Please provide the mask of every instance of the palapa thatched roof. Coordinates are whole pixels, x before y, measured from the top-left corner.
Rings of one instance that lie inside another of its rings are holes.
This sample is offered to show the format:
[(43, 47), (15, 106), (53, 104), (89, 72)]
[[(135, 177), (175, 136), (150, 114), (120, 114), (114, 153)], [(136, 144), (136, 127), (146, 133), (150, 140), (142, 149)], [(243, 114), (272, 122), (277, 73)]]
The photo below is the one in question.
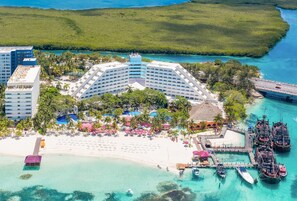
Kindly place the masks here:
[(190, 119), (194, 119), (193, 120), (198, 122), (203, 121), (213, 121), (215, 116), (219, 114), (222, 114), (222, 112), (219, 108), (219, 107), (211, 103), (205, 102), (204, 103), (197, 105), (193, 106), (190, 112)]

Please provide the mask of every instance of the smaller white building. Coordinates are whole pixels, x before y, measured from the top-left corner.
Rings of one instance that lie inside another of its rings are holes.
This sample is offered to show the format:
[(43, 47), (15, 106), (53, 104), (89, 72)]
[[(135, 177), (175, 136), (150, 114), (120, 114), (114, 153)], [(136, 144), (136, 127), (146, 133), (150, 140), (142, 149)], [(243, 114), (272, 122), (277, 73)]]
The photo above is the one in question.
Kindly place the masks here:
[(7, 87), (5, 91), (5, 112), (8, 119), (15, 120), (21, 120), (30, 117), (30, 118), (34, 117), (37, 112), (37, 104), (40, 91), (40, 66), (18, 66), (17, 68), (7, 83)]

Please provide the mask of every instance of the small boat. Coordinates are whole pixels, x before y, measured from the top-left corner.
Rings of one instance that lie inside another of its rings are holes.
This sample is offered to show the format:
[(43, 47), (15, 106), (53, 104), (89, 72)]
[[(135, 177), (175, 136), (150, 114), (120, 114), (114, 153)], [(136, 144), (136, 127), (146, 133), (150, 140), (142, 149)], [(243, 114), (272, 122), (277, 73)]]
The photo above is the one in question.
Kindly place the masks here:
[(284, 164), (279, 164), (279, 173), (282, 178), (285, 178), (287, 176), (287, 172), (286, 168)]
[(222, 178), (225, 178), (226, 176), (226, 170), (223, 164), (219, 163), (216, 168), (217, 175)]
[(127, 196), (133, 196), (134, 192), (133, 193), (132, 189), (128, 189), (126, 193)]
[(237, 167), (236, 169), (238, 173), (244, 180), (250, 184), (254, 184), (254, 180), (252, 176), (248, 173), (245, 167)]
[(193, 167), (192, 169), (192, 173), (193, 177), (198, 178), (199, 176), (199, 169), (197, 167)]

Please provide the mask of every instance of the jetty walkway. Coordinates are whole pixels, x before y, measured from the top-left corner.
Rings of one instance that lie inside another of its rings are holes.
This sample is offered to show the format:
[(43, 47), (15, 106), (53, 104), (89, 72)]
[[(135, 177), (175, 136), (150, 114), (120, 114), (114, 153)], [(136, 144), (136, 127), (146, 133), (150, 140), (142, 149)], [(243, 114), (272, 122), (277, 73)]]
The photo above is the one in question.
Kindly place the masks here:
[(41, 137), (38, 137), (35, 142), (35, 147), (34, 148), (33, 155), (35, 156), (39, 155), (40, 146), (41, 142)]
[(208, 139), (216, 139), (223, 137), (226, 133), (228, 129), (226, 126), (225, 125), (222, 129), (222, 130), (220, 135), (210, 136), (205, 135), (203, 136), (199, 136), (199, 140), (196, 138), (193, 139), (193, 141), (196, 146), (198, 151), (205, 150), (209, 151), (210, 153), (210, 157), (213, 162), (212, 164), (208, 165), (198, 164), (197, 167), (204, 168), (215, 168), (220, 162), (215, 153), (238, 153), (247, 154), (250, 160), (250, 163), (240, 163), (232, 162), (223, 163), (226, 168), (230, 168), (243, 167), (250, 168), (257, 167), (257, 162), (255, 161), (255, 157), (253, 152), (252, 143), (252, 139), (249, 132), (245, 130), (234, 128), (229, 129), (235, 132), (240, 133), (245, 135), (245, 146), (243, 147), (214, 147), (208, 148), (206, 147), (206, 143)]

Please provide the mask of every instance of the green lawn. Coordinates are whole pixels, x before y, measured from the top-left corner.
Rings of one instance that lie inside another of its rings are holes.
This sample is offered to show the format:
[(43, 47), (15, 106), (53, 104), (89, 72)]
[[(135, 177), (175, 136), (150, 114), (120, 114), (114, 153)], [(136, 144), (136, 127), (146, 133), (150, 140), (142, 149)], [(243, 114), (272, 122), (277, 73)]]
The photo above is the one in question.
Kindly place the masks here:
[(212, 4), (186, 3), (184, 4), (164, 7), (129, 9), (103, 9), (79, 11), (67, 11), (45, 10), (25, 8), (6, 8), (0, 7), (0, 45), (33, 45), (42, 49), (58, 48), (63, 49), (85, 49), (119, 51), (131, 51), (165, 53), (208, 54), (257, 56), (261, 56), (268, 52), (271, 47), (285, 35), (288, 26), (282, 19), (279, 12), (271, 5), (234, 5)]

